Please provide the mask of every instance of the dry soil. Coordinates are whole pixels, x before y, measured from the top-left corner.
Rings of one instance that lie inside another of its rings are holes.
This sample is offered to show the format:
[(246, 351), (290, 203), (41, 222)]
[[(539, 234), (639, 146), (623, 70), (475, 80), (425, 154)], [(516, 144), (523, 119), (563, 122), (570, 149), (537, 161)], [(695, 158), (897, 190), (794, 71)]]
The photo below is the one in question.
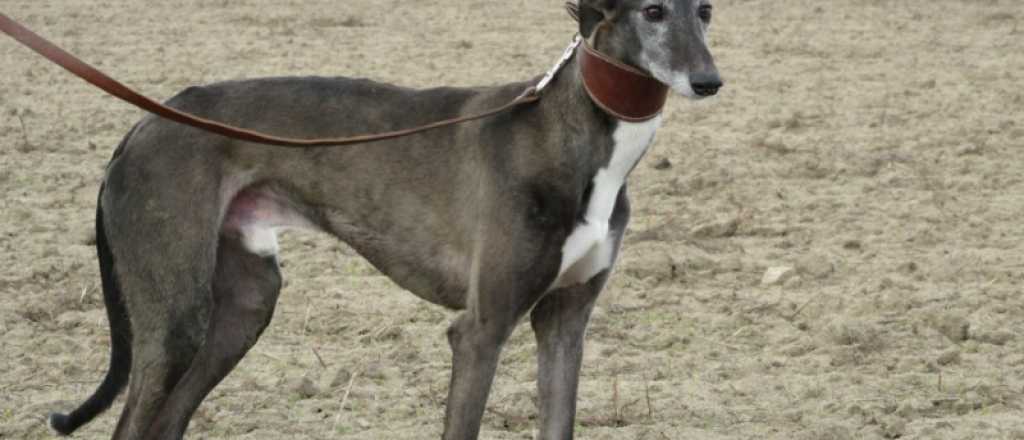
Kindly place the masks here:
[[(577, 434), (580, 439), (1024, 439), (1024, 248), (1024, 11), (1019, 0), (718, 0), (710, 42), (727, 84), (718, 98), (696, 103), (672, 97), (658, 141), (630, 178), (635, 214), (616, 273), (599, 303), (589, 332), (579, 400)], [(0, 0), (0, 9), (150, 96), (166, 99), (188, 85), (238, 78), (304, 74), (366, 76), (410, 86), (492, 84), (528, 78), (547, 69), (571, 37), (574, 26), (557, 1), (397, 0)], [(76, 406), (92, 391), (106, 369), (108, 338), (90, 230), (98, 184), (114, 147), (142, 113), (90, 87), (4, 37), (0, 42), (0, 439), (55, 438), (42, 421), (46, 413)], [(453, 315), (404, 293), (347, 248), (319, 234), (289, 233), (282, 239), (286, 285), (274, 322), (240, 367), (207, 399), (192, 422), (190, 439), (411, 439), (439, 438), (450, 357), (443, 333)], [(527, 325), (520, 327), (505, 350), (485, 419), (483, 439), (531, 439), (536, 412), (534, 342)], [(109, 439), (121, 401), (76, 437)], [(761, 283), (767, 270), (780, 267), (778, 283)]]

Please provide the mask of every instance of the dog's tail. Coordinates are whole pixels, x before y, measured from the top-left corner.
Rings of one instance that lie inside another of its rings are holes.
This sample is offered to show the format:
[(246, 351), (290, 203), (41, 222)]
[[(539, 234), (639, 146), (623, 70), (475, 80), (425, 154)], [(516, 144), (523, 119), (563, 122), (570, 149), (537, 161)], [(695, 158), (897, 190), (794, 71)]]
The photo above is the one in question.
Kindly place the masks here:
[[(50, 415), (50, 425), (62, 435), (69, 435), (110, 407), (127, 383), (131, 367), (131, 332), (129, 319), (114, 272), (114, 260), (108, 243), (104, 225), (102, 205), (98, 203), (96, 218), (96, 242), (104, 299), (111, 330), (111, 355), (109, 369), (104, 379), (92, 396), (87, 399), (82, 405), (69, 414), (54, 413)], [(101, 199), (104, 188), (100, 188)]]

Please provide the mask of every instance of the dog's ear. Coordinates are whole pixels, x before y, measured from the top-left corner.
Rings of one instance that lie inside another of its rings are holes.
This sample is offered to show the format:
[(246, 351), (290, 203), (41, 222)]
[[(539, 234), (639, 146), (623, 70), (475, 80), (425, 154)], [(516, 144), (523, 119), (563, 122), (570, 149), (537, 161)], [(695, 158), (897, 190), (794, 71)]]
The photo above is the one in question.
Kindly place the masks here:
[(611, 16), (618, 4), (618, 0), (576, 0), (576, 2), (570, 2), (566, 5), (569, 10), (571, 15), (576, 18), (580, 25), (580, 33), (585, 38), (589, 38), (597, 26)]
[(578, 4), (574, 1), (568, 1), (565, 3), (565, 7), (568, 13), (574, 20), (578, 22), (580, 21), (579, 14), (579, 8)]

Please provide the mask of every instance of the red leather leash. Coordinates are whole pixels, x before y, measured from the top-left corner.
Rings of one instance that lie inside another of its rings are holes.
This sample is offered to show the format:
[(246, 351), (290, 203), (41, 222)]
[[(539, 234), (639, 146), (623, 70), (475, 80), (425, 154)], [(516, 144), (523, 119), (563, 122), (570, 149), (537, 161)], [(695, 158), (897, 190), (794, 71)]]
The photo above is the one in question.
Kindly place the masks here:
[(44, 57), (106, 92), (146, 111), (174, 121), (228, 137), (257, 143), (297, 148), (348, 145), (397, 138), (438, 128), (489, 117), (509, 110), (518, 106), (538, 101), (540, 97), (535, 87), (530, 87), (514, 99), (503, 105), (477, 114), (444, 120), (412, 128), (382, 133), (335, 138), (299, 139), (275, 136), (241, 128), (200, 117), (174, 109), (146, 97), (117, 81), (16, 22), (0, 12), (0, 30)]

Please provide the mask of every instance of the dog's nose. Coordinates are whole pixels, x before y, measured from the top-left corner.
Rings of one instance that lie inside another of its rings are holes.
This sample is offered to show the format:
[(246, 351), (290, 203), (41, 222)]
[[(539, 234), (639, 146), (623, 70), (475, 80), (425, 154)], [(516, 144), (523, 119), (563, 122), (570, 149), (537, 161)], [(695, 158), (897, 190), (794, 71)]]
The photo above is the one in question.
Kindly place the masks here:
[(690, 75), (690, 83), (692, 88), (697, 95), (704, 97), (715, 95), (722, 86), (723, 84), (720, 76), (716, 73), (695, 73)]

